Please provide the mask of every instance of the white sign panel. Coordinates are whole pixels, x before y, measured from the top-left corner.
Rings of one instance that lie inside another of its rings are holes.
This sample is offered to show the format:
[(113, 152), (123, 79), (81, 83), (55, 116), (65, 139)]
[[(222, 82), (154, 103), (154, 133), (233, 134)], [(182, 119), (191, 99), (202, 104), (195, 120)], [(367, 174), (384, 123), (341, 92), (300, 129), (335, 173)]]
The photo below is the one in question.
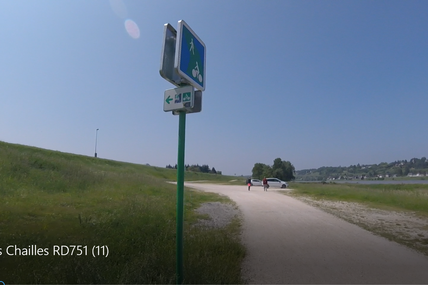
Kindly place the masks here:
[(177, 88), (164, 91), (164, 111), (166, 112), (170, 111), (185, 110), (190, 109), (194, 107), (194, 90), (193, 86), (186, 86)]

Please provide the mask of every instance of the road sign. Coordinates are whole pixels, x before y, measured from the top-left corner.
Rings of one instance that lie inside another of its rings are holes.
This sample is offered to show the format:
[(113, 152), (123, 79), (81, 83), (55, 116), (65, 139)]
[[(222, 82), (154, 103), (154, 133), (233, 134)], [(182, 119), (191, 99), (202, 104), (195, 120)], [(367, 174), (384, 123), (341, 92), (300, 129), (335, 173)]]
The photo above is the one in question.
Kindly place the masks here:
[(175, 52), (176, 50), (174, 67), (179, 76), (183, 77), (186, 81), (197, 89), (203, 91), (205, 90), (206, 74), (206, 46), (190, 27), (182, 19), (178, 23), (178, 27)]
[[(202, 93), (205, 89), (206, 75), (206, 49), (205, 45), (201, 40), (185, 22), (182, 20), (178, 22), (178, 32), (169, 24), (164, 24), (164, 40), (162, 48), (161, 58), (160, 75), (165, 79), (175, 85), (181, 87), (164, 91), (164, 111), (179, 115), (178, 153), (177, 164), (177, 214), (176, 218), (177, 222), (176, 245), (176, 284), (183, 284), (183, 239), (184, 205), (184, 172), (185, 130), (186, 114), (200, 112), (202, 105)], [(195, 87), (199, 91), (194, 91)]]
[(193, 86), (186, 86), (167, 90), (164, 92), (164, 112), (172, 111), (192, 109), (194, 106), (194, 90)]
[[(194, 93), (194, 106), (191, 108), (187, 108), (186, 110), (186, 114), (192, 113), (196, 113), (201, 112), (202, 106), (202, 91), (198, 90), (195, 90)], [(179, 115), (179, 111), (172, 111), (172, 114), (175, 115)]]
[(164, 24), (164, 37), (161, 55), (161, 61), (159, 73), (165, 79), (178, 87), (181, 83), (185, 81), (182, 77), (180, 77), (174, 68), (177, 32), (170, 24)]

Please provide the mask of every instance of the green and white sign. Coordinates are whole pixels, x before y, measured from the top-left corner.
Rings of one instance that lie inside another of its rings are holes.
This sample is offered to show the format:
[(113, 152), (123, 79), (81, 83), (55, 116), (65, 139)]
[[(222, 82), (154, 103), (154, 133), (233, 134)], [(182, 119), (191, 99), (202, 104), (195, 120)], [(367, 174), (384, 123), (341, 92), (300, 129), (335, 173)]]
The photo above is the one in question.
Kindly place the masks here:
[(191, 110), (194, 106), (194, 90), (193, 86), (185, 86), (181, 87), (167, 90), (164, 93), (164, 111), (166, 112), (170, 111), (185, 110)]
[(206, 74), (206, 46), (191, 28), (182, 19), (178, 23), (175, 60), (174, 66), (179, 76), (180, 76), (197, 89), (203, 91), (205, 90)]

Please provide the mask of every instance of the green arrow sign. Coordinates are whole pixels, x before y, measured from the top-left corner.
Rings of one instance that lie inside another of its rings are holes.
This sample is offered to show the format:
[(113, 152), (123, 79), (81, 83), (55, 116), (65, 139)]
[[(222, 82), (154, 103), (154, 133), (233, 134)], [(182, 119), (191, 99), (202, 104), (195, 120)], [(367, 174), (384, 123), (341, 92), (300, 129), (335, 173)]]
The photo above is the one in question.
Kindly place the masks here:
[(168, 97), (166, 100), (167, 104), (171, 104), (170, 103), (173, 99), (169, 96)]

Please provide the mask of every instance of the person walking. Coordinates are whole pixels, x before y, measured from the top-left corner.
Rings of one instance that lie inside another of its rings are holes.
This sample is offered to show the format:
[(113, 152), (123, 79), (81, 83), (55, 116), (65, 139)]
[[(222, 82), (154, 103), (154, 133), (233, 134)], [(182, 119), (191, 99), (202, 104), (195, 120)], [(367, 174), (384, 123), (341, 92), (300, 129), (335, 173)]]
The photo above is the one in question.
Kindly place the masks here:
[(267, 191), (268, 186), (269, 187), (266, 177), (265, 176), (263, 180), (262, 180), (264, 191)]
[(247, 179), (248, 191), (250, 191), (251, 183), (251, 179), (249, 178)]

